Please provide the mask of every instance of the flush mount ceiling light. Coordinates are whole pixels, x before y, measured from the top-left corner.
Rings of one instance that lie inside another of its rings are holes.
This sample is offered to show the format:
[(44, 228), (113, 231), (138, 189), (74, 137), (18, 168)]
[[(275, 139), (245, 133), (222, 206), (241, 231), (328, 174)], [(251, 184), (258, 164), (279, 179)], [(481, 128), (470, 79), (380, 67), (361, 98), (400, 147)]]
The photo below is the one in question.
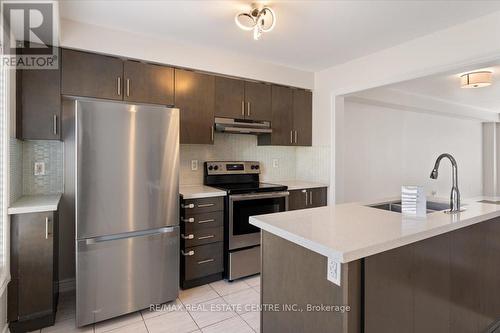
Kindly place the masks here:
[(464, 88), (479, 88), (488, 86), (492, 84), (492, 72), (488, 71), (480, 71), (476, 72), (473, 72), (464, 74), (460, 76), (461, 80), (461, 87)]
[(259, 40), (264, 32), (269, 32), (274, 28), (276, 21), (276, 17), (274, 12), (271, 8), (267, 7), (263, 7), (262, 9), (254, 8), (249, 12), (241, 12), (236, 15), (235, 18), (236, 25), (242, 29), (248, 31), (253, 31), (253, 37), (255, 40)]

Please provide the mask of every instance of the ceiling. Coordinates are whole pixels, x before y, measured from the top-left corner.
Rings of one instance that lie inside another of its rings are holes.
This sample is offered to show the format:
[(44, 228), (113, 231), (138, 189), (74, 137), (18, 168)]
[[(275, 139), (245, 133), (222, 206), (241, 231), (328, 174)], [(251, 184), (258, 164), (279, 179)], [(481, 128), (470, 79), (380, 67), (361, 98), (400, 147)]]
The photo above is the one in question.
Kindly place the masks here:
[[(500, 60), (494, 62), (478, 65), (471, 67), (458, 69), (451, 73), (430, 76), (399, 83), (384, 87), (400, 92), (415, 94), (439, 101), (444, 101), (458, 105), (467, 106), (473, 108), (496, 113), (500, 113)], [(493, 84), (487, 87), (474, 89), (465, 89), (460, 87), (460, 74), (475, 70), (488, 70), (493, 72)]]
[(234, 23), (234, 16), (239, 10), (248, 9), (252, 1), (112, 1), (108, 0), (94, 1), (60, 1), (61, 18), (158, 37), (168, 41), (174, 41), (217, 48), (256, 57), (261, 60), (309, 71), (321, 70), (433, 32), (464, 22), (500, 9), (500, 1), (267, 1), (277, 14), (277, 24), (273, 31), (264, 35), (262, 40), (254, 41), (250, 32), (240, 30)]

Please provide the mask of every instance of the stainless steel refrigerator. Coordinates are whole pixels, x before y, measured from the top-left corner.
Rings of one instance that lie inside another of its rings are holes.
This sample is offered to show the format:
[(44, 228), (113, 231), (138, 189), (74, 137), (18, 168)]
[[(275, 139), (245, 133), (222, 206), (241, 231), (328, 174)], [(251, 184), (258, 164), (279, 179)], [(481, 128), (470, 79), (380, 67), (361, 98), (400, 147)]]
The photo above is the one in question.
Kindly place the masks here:
[[(80, 326), (104, 320), (175, 299), (178, 295), (179, 277), (179, 121), (179, 109), (164, 107), (82, 99), (64, 101), (64, 111), (66, 182), (73, 182), (76, 250), (76, 325)], [(72, 186), (68, 185), (65, 196), (71, 198)]]

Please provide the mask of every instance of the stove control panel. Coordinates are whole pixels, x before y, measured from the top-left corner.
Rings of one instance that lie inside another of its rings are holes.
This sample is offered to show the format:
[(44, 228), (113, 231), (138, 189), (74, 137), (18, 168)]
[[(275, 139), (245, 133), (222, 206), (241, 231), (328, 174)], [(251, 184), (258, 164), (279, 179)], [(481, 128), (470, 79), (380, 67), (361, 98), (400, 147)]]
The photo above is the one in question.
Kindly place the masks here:
[(242, 174), (260, 174), (260, 163), (256, 161), (212, 161), (210, 162), (205, 162), (205, 171), (207, 175), (219, 175)]

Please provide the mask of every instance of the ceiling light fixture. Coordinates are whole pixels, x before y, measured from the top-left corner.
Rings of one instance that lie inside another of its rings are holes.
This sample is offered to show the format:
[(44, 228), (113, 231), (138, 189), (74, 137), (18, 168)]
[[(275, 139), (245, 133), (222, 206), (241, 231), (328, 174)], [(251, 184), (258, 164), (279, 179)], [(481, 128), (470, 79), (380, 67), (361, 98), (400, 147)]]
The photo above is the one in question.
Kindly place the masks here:
[(242, 12), (238, 13), (235, 17), (235, 22), (237, 26), (244, 30), (249, 31), (253, 31), (253, 36), (254, 40), (259, 40), (264, 32), (269, 32), (274, 28), (276, 21), (276, 17), (274, 12), (271, 8), (267, 7), (263, 7), (262, 9), (254, 8), (249, 12)]
[(461, 87), (464, 88), (479, 88), (488, 86), (492, 84), (492, 72), (488, 71), (476, 71), (478, 72), (473, 72), (464, 74), (460, 76), (461, 80)]

